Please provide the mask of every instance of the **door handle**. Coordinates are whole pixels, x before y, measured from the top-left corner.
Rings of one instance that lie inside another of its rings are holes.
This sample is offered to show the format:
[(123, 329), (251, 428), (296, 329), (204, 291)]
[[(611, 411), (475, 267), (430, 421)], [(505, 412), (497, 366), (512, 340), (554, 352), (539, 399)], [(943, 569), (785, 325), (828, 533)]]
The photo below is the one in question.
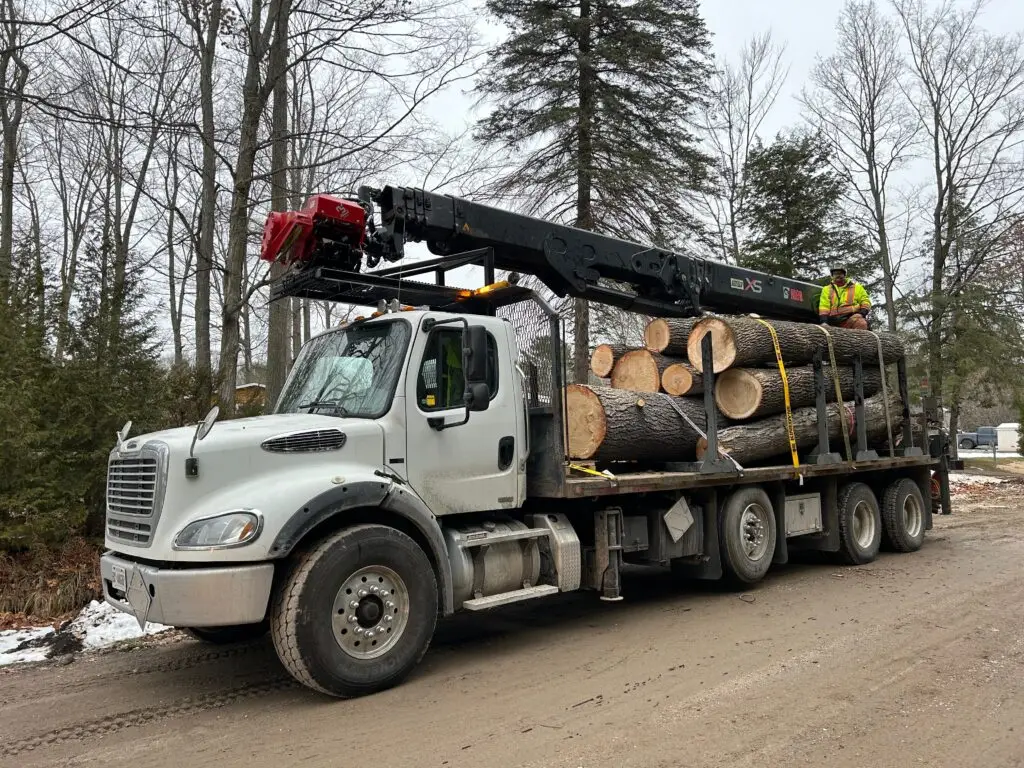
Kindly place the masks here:
[(514, 457), (514, 444), (515, 440), (514, 436), (506, 436), (499, 439), (498, 446), (498, 464), (499, 470), (506, 470), (512, 464)]

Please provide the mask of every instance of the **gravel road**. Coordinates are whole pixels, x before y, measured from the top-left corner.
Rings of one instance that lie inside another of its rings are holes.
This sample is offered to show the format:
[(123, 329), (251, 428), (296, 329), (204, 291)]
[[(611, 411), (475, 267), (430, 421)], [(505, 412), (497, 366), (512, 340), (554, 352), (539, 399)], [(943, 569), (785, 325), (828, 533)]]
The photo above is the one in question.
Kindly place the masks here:
[(267, 642), (220, 649), (164, 634), (134, 649), (82, 655), (70, 664), (17, 665), (0, 669), (0, 766), (200, 766), (259, 768), (263, 766), (509, 767), (672, 766), (900, 766), (1024, 766), (1024, 508), (1019, 501), (1023, 483), (958, 494), (953, 517), (938, 518), (920, 553), (883, 556), (869, 566), (851, 568), (810, 562), (779, 568), (748, 594), (727, 593), (691, 585), (681, 588), (663, 574), (631, 573), (625, 583), (625, 602), (607, 605), (586, 594), (446, 622), (414, 677), (397, 689), (356, 701), (329, 701), (290, 682)]

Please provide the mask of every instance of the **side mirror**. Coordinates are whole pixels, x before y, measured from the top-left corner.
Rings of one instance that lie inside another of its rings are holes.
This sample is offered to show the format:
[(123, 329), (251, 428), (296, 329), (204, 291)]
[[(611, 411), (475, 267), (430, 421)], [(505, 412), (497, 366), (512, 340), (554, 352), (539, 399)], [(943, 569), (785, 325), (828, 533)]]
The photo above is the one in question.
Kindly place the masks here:
[(490, 400), (490, 393), (488, 385), (484, 382), (467, 383), (464, 397), (466, 406), (468, 412), (481, 411), (485, 411), (488, 409)]
[(487, 333), (485, 327), (478, 325), (467, 325), (463, 332), (463, 361), (464, 377), (468, 393), (474, 384), (484, 384), (486, 389), (487, 359)]

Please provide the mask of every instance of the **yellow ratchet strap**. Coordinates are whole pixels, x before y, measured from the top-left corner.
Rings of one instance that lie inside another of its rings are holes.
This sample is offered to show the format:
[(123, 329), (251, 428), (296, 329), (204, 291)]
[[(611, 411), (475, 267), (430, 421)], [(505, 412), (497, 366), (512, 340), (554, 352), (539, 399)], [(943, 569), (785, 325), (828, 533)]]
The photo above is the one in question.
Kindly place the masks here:
[(616, 480), (615, 476), (607, 470), (599, 471), (574, 463), (569, 463), (568, 467), (573, 470), (592, 475), (605, 479)]
[(787, 374), (783, 360), (776, 330), (772, 325), (760, 318), (754, 318), (769, 330), (772, 340), (783, 387), (784, 395), (787, 433), (793, 466), (799, 468), (799, 463), (791, 405)]
[(828, 327), (819, 325), (820, 330), (825, 334), (826, 338), (836, 397), (837, 411), (840, 422), (840, 429), (843, 436), (847, 461), (853, 461), (849, 432), (846, 423), (848, 412), (842, 397), (840, 380), (835, 356), (833, 340)]

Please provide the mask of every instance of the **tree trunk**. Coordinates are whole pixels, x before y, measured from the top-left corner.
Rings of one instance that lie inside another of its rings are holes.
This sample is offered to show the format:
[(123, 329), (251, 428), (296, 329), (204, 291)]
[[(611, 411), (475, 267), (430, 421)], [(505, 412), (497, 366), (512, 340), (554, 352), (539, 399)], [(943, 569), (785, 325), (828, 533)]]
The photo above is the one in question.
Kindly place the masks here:
[(602, 344), (595, 347), (590, 360), (590, 369), (597, 377), (605, 379), (610, 376), (615, 363), (620, 357), (632, 348), (622, 344)]
[[(573, 384), (566, 387), (566, 401), (569, 455), (574, 458), (607, 461), (686, 461), (694, 458), (698, 435), (676, 412), (666, 395)], [(672, 398), (695, 424), (703, 430), (706, 424), (702, 398)]]
[[(592, 199), (593, 138), (592, 134), (596, 108), (595, 87), (597, 76), (591, 56), (592, 40), (591, 0), (581, 0), (579, 7), (578, 37), (579, 57), (579, 99), (577, 137), (578, 141), (577, 172), (577, 205), (575, 227), (591, 231), (594, 226)], [(574, 343), (573, 366), (574, 380), (578, 383), (586, 383), (589, 378), (589, 304), (585, 299), (577, 298), (573, 300), (574, 328)]]
[[(757, 421), (725, 427), (718, 432), (719, 447), (742, 465), (788, 454), (789, 446), (785, 415), (775, 415)], [(797, 447), (802, 450), (815, 446), (818, 438), (817, 415), (815, 407), (795, 409), (792, 414)], [(884, 403), (881, 394), (865, 399), (865, 415), (868, 439), (875, 444), (885, 438), (886, 429)], [(833, 405), (828, 410), (828, 429), (830, 441), (841, 439), (842, 435), (841, 429), (845, 426), (852, 439), (855, 434), (854, 413), (854, 403), (846, 402), (842, 410)], [(890, 412), (894, 431), (903, 422), (899, 398), (890, 395)], [(698, 458), (702, 458), (706, 449), (706, 440), (700, 439), (696, 451)]]
[[(712, 337), (715, 374), (732, 367), (768, 365), (775, 363), (776, 357), (770, 331), (754, 318), (730, 316), (703, 317), (695, 326), (689, 338), (689, 359), (698, 371), (703, 371), (700, 352), (702, 339), (709, 332)], [(804, 365), (812, 362), (815, 352), (820, 351), (828, 361), (828, 342), (822, 327), (814, 324), (771, 320), (770, 323), (776, 330), (784, 362), (788, 365)], [(878, 344), (875, 336), (871, 331), (829, 328), (834, 347), (837, 364), (851, 363), (857, 354), (865, 364), (878, 363)], [(883, 355), (886, 363), (894, 362), (904, 356), (903, 342), (894, 334), (882, 331), (878, 335), (882, 342)]]
[(676, 396), (693, 395), (703, 394), (704, 384), (703, 377), (693, 366), (686, 362), (679, 362), (668, 366), (662, 373), (661, 382), (662, 389), (669, 394)]
[[(221, 345), (219, 364), (219, 405), (228, 417), (234, 413), (239, 338), (240, 314), (243, 303), (242, 282), (247, 251), (251, 188), (256, 154), (259, 147), (258, 131), (260, 118), (269, 93), (260, 84), (260, 68), (266, 43), (261, 34), (262, 1), (254, 0), (248, 26), (249, 49), (242, 91), (243, 110), (238, 133), (238, 156), (234, 171), (234, 185), (229, 221), (227, 259), (224, 277), (224, 304), (222, 312)], [(287, 29), (280, 27), (282, 8), (290, 0), (273, 0), (268, 11), (278, 22), (271, 27), (280, 39), (281, 46), (285, 46)], [(270, 364), (268, 359), (268, 380)]]
[(630, 390), (642, 392), (658, 392), (661, 388), (662, 373), (670, 366), (680, 362), (678, 359), (666, 357), (649, 351), (645, 349), (635, 349), (625, 353), (615, 363), (610, 376), (610, 383), (613, 388)]
[(196, 34), (200, 55), (200, 73), (199, 77), (202, 129), (202, 185), (199, 218), (199, 232), (197, 253), (195, 315), (196, 368), (199, 379), (201, 410), (207, 410), (212, 393), (211, 324), (211, 275), (215, 235), (217, 156), (215, 126), (213, 72), (222, 11), (222, 0), (211, 0), (208, 12), (209, 16), (204, 36), (201, 24), (202, 13), (196, 13)]
[[(777, 369), (760, 369), (732, 368), (723, 372), (717, 379), (715, 385), (715, 400), (719, 409), (731, 419), (752, 419), (785, 411), (785, 400), (781, 374)], [(814, 405), (816, 396), (813, 367), (793, 367), (786, 370), (791, 409)], [(863, 372), (865, 398), (881, 391), (881, 372), (876, 368), (866, 368)], [(838, 371), (843, 400), (854, 398), (854, 374), (852, 368), (839, 366)], [(836, 400), (833, 374), (830, 366), (825, 366), (822, 371), (826, 381), (826, 398), (829, 403)]]
[(645, 346), (651, 351), (682, 358), (688, 354), (688, 338), (691, 331), (700, 318), (677, 319), (673, 318), (656, 318), (647, 325), (644, 331), (644, 338)]

